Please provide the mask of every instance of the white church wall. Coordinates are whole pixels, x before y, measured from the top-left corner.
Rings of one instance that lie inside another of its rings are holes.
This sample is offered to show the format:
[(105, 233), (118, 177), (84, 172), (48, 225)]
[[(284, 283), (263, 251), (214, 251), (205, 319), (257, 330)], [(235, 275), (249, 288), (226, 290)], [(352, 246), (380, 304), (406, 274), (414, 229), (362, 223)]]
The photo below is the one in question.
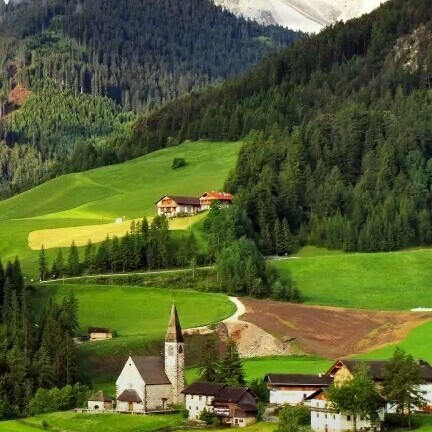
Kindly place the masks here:
[(129, 357), (121, 373), (116, 382), (116, 394), (117, 398), (124, 390), (134, 389), (142, 400), (144, 397), (144, 386), (145, 384), (142, 378), (131, 357)]

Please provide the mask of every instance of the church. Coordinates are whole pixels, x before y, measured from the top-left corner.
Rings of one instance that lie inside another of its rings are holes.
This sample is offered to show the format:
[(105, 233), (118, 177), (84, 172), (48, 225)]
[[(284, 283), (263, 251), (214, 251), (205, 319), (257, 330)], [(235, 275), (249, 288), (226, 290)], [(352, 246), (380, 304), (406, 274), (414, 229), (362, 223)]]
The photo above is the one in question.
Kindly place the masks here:
[(129, 356), (116, 382), (116, 412), (127, 412), (144, 413), (167, 410), (170, 404), (184, 403), (184, 375), (185, 363), (184, 340), (176, 308), (173, 303), (165, 341), (165, 357), (157, 357)]

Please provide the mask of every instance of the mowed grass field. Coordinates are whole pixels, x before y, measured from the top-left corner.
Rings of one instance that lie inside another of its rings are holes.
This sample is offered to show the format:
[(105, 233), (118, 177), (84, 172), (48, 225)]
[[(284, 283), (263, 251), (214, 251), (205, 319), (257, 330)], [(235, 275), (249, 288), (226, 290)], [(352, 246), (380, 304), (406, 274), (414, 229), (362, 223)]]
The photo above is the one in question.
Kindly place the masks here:
[[(173, 415), (133, 416), (113, 414), (79, 414), (71, 412), (58, 412), (25, 419), (26, 425), (16, 421), (6, 422), (0, 422), (0, 432), (33, 432), (40, 431), (42, 422), (46, 421), (50, 427), (56, 430), (66, 432), (151, 432), (165, 428), (180, 426), (184, 423), (184, 419), (179, 415)], [(258, 423), (243, 429), (247, 432), (273, 432), (276, 428), (275, 424)], [(220, 432), (228, 429), (210, 429), (215, 432)], [(192, 429), (197, 432), (204, 432), (196, 429)]]
[(119, 334), (117, 338), (99, 343), (88, 343), (92, 346), (111, 346), (124, 343), (122, 338), (141, 336), (150, 341), (163, 339), (166, 331), (172, 304), (176, 304), (183, 329), (214, 323), (222, 320), (232, 315), (236, 309), (235, 305), (225, 295), (204, 293), (187, 290), (174, 290), (155, 288), (107, 285), (51, 284), (38, 285), (35, 293), (36, 309), (41, 311), (51, 298), (59, 303), (64, 296), (73, 291), (79, 302), (79, 320), (81, 333), (85, 334), (89, 326), (102, 327), (108, 327)]
[(363, 254), (337, 254), (331, 253), (327, 255), (325, 250), (318, 250), (317, 256), (313, 256), (317, 248), (308, 248), (305, 253), (296, 258), (274, 261), (274, 266), (283, 273), (289, 273), (296, 282), (304, 295), (306, 304), (381, 310), (409, 310), (413, 308), (424, 307), (432, 308), (432, 292), (431, 288), (432, 272), (432, 250), (419, 250), (387, 253)]
[[(219, 190), (236, 162), (241, 143), (225, 143), (197, 142), (164, 149), (125, 163), (80, 173), (65, 175), (4, 201), (0, 202), (0, 257), (3, 261), (19, 255), (28, 276), (35, 277), (37, 273), (37, 251), (33, 251), (28, 244), (29, 234), (34, 231), (58, 228), (88, 226), (113, 223), (116, 218), (123, 217), (129, 220), (156, 214), (155, 202), (165, 194), (198, 196), (206, 190)], [(174, 157), (182, 157), (188, 162), (186, 166), (173, 171), (171, 165)], [(48, 250), (49, 259), (53, 259), (57, 250)]]

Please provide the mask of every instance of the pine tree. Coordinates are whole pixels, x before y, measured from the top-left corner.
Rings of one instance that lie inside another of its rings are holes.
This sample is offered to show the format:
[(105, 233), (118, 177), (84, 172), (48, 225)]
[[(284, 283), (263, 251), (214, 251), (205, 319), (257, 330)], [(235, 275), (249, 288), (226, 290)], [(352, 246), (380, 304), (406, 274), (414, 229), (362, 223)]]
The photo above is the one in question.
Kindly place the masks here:
[(284, 218), (282, 222), (282, 231), (283, 245), (282, 249), (284, 253), (288, 254), (292, 254), (295, 250), (295, 246), (294, 242), (288, 222), (285, 218)]
[(218, 376), (219, 367), (219, 357), (216, 344), (217, 342), (216, 338), (211, 334), (205, 341), (201, 351), (200, 362), (198, 366), (199, 378), (201, 381), (208, 382), (217, 382), (219, 375)]
[(40, 250), (38, 263), (39, 265), (39, 275), (40, 281), (44, 281), (47, 275), (48, 271), (48, 266), (46, 253), (43, 245), (42, 245)]
[(283, 250), (285, 249), (284, 234), (282, 226), (278, 218), (276, 221), (274, 227), (274, 245), (275, 251), (277, 255), (282, 255), (288, 251)]
[(234, 386), (244, 386), (246, 382), (242, 363), (239, 355), (237, 346), (234, 340), (230, 337), (227, 341), (226, 349), (221, 361), (219, 371), (219, 381), (227, 383)]
[(67, 265), (67, 274), (70, 276), (75, 276), (79, 275), (80, 271), (79, 251), (75, 243), (75, 241), (73, 241), (70, 248), (69, 253)]
[(412, 356), (406, 353), (401, 348), (396, 348), (390, 361), (385, 367), (383, 374), (384, 381), (382, 391), (385, 398), (395, 404), (398, 413), (407, 418), (409, 428), (411, 428), (411, 421), (412, 413), (415, 408), (425, 405), (424, 394), (420, 387), (423, 381), (420, 370), (420, 366), (416, 362)]

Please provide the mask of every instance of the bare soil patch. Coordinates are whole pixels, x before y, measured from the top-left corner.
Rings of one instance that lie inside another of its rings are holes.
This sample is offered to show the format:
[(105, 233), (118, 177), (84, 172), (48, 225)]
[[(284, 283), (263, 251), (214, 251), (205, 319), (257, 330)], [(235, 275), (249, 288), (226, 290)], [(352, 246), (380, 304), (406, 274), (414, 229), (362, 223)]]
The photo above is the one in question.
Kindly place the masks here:
[(242, 303), (246, 306), (246, 313), (241, 316), (241, 320), (251, 323), (285, 343), (295, 340), (300, 350), (305, 353), (323, 356), (329, 358), (341, 357), (369, 351), (385, 345), (401, 341), (414, 328), (424, 323), (432, 318), (432, 313), (386, 312), (313, 306), (291, 304), (267, 300), (260, 300), (241, 298)]

